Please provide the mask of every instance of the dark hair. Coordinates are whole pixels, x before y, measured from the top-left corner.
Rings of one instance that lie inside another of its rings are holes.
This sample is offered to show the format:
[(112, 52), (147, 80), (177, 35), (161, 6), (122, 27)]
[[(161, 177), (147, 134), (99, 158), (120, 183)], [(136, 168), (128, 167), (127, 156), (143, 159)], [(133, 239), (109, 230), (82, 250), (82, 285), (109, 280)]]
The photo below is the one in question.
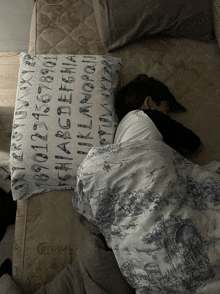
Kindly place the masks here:
[(169, 91), (168, 87), (161, 82), (157, 80), (152, 77), (150, 78), (145, 74), (140, 74), (137, 78), (119, 90), (115, 97), (114, 106), (115, 104), (115, 111), (119, 121), (120, 122), (125, 115), (132, 110), (139, 109), (144, 102), (144, 101), (147, 96), (151, 96), (152, 100), (156, 103), (157, 106), (160, 106), (161, 101), (167, 101), (169, 109), (169, 112), (177, 113), (178, 112), (186, 112), (186, 109), (182, 105), (178, 103), (173, 95)]

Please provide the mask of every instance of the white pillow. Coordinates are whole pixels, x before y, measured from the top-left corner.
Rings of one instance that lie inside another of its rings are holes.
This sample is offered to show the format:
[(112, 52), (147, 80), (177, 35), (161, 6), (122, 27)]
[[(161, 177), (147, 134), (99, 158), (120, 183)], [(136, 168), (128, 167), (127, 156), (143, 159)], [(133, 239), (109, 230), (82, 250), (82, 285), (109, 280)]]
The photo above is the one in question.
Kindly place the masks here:
[(40, 193), (56, 189), (74, 189), (76, 182), (76, 174), (79, 165), (93, 146), (112, 144), (117, 124), (117, 120), (114, 110), (113, 98), (118, 82), (118, 76), (121, 64), (121, 59), (107, 56), (93, 55), (86, 56), (80, 55), (33, 55), (20, 53), (20, 65), (13, 125), (10, 155), (12, 192), (14, 200), (25, 199)]

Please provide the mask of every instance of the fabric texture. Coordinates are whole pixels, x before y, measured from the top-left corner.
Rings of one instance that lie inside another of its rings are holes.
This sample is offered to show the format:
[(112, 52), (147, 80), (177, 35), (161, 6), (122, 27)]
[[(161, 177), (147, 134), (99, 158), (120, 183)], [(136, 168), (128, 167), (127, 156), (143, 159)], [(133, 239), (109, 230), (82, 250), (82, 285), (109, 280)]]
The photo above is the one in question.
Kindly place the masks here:
[(9, 178), (10, 176), (10, 167), (9, 160), (10, 156), (9, 152), (3, 151), (0, 150), (0, 188), (1, 188), (6, 192), (8, 193), (10, 191), (11, 187), (11, 182)]
[(220, 1), (218, 0), (213, 0), (211, 1), (212, 5), (213, 22), (213, 24), (215, 35), (216, 38), (219, 46), (220, 48)]
[(11, 182), (9, 178), (10, 176), (10, 163), (9, 165), (10, 154), (9, 149), (10, 151), (10, 145), (12, 129), (12, 125), (14, 109), (6, 106), (4, 103), (1, 104), (0, 109), (0, 188), (1, 188), (7, 193), (10, 191), (11, 187)]
[(18, 53), (22, 51), (28, 51), (29, 39), (30, 25), (26, 25), (31, 23), (31, 18), (34, 5), (34, 0), (15, 0), (17, 1), (9, 0), (0, 0), (0, 17), (1, 21), (0, 30), (0, 52), (14, 52)]
[[(161, 140), (136, 140), (100, 147), (93, 147), (80, 166), (77, 175), (77, 185), (73, 197), (73, 205), (77, 211), (86, 217), (90, 222), (99, 227), (106, 240), (108, 246), (113, 250), (121, 272), (136, 293), (180, 293), (184, 294), (193, 293), (220, 293), (220, 263), (219, 259), (220, 245), (220, 162), (211, 163), (208, 167), (202, 167), (189, 161), (162, 141)], [(211, 172), (207, 169), (211, 167)]]
[(11, 144), (10, 161), (11, 166), (12, 192), (14, 200), (27, 198), (40, 193), (56, 189), (73, 189), (75, 185), (77, 168), (88, 152), (94, 146), (104, 145), (112, 143), (114, 134), (117, 124), (117, 119), (114, 113), (113, 97), (117, 86), (121, 59), (107, 56), (61, 55), (33, 55), (21, 53), (20, 58), (21, 63), (19, 73)]
[(213, 38), (212, 33), (212, 14), (210, 2), (209, 0), (201, 1), (197, 0), (165, 1), (161, 0), (153, 1), (138, 0), (126, 1), (111, 0), (107, 1), (103, 0), (93, 0), (96, 19), (101, 39), (105, 47), (110, 51), (118, 48), (130, 42), (142, 37), (160, 35), (177, 38), (186, 38), (195, 39), (203, 41), (209, 41)]
[[(116, 261), (113, 252), (107, 248), (104, 238), (100, 233), (96, 235), (92, 235), (84, 242), (82, 246), (77, 252), (76, 258), (72, 264), (64, 268), (53, 280), (53, 281), (42, 286), (35, 294), (85, 294), (130, 294), (135, 293), (123, 277), (119, 269)], [(23, 293), (9, 275), (3, 275), (0, 280), (0, 294), (21, 294)]]
[(55, 5), (60, 4), (67, 1), (68, 0), (44, 0), (42, 1), (49, 5)]
[(114, 143), (121, 143), (127, 141), (139, 139), (138, 140), (144, 139), (142, 140), (153, 139), (162, 141), (164, 139), (163, 138), (161, 134), (158, 130), (155, 125), (152, 121), (149, 116), (145, 114), (142, 110), (135, 110), (130, 112), (129, 112), (122, 120), (119, 124), (115, 134)]
[(0, 278), (0, 294), (23, 294), (23, 293), (16, 283), (15, 283), (10, 275), (6, 274)]
[[(31, 36), (33, 52), (40, 54), (76, 54), (95, 55), (93, 54), (116, 56), (123, 59), (120, 73), (119, 88), (125, 85), (141, 73), (146, 73), (149, 77), (153, 77), (166, 84), (176, 98), (187, 110), (186, 114), (176, 115), (173, 118), (198, 134), (205, 146), (204, 151), (197, 157), (196, 162), (203, 165), (215, 159), (220, 161), (220, 132), (218, 131), (220, 123), (219, 108), (220, 51), (216, 39), (212, 44), (189, 39), (166, 38), (162, 37), (154, 38), (143, 38), (129, 44), (120, 49), (110, 53), (102, 46), (94, 14), (92, 0), (66, 1), (57, 5), (49, 5), (45, 1), (37, 0), (33, 21), (33, 35)], [(76, 219), (72, 217), (74, 211), (71, 207), (72, 190), (65, 191), (55, 190), (28, 199), (28, 201), (18, 200), (19, 208), (16, 220), (16, 232), (13, 262), (13, 276), (24, 291), (34, 293), (44, 283), (48, 283), (67, 265), (72, 263), (76, 251), (83, 241), (81, 237), (84, 233)]]

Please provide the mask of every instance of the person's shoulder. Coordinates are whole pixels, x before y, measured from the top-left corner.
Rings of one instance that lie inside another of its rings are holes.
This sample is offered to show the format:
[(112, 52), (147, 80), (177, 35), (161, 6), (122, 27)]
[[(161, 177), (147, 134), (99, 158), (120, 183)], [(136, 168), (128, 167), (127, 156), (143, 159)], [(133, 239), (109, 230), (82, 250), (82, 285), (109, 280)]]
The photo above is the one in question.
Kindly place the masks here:
[(140, 123), (140, 121), (146, 121), (149, 117), (147, 115), (143, 110), (137, 109), (135, 110), (133, 110), (127, 113), (124, 117), (120, 122), (118, 126), (118, 127), (127, 125), (125, 126), (133, 125), (137, 122)]
[(133, 119), (143, 116), (144, 112), (142, 110), (138, 109), (134, 110), (133, 110), (127, 113), (123, 118), (120, 123), (122, 123), (126, 121), (131, 121), (129, 120)]

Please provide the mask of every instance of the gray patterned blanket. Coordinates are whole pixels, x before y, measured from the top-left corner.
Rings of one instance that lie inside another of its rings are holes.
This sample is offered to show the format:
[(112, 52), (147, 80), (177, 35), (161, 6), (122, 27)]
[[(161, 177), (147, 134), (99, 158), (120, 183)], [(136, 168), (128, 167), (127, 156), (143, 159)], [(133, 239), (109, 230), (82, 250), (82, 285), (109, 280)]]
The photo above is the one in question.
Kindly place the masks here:
[(138, 140), (99, 147), (93, 147), (78, 169), (77, 184), (73, 197), (73, 206), (92, 223), (99, 227), (108, 245), (113, 251), (122, 274), (137, 294), (166, 293), (220, 293), (220, 162), (214, 161), (205, 166), (200, 166), (187, 160), (163, 142), (158, 140)]

